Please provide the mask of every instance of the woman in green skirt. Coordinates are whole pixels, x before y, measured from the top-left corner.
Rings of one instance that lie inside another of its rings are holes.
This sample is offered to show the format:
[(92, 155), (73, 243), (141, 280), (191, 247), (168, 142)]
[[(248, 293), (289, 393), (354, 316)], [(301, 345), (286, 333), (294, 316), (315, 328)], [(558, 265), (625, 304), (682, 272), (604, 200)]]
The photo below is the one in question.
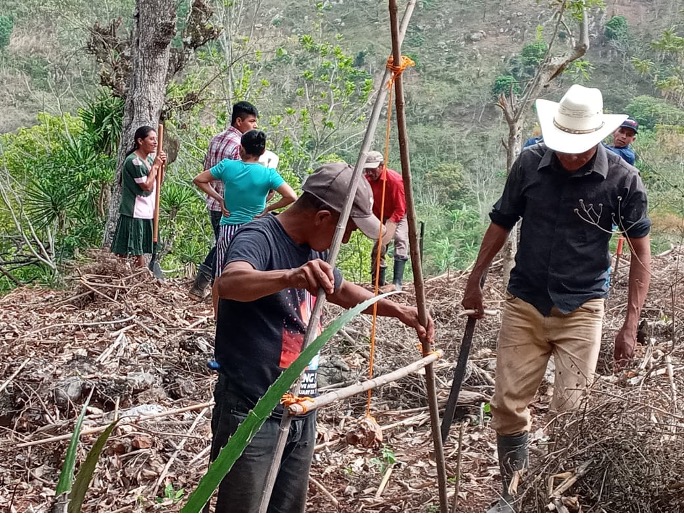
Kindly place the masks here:
[[(124, 258), (135, 255), (135, 265), (139, 267), (145, 267), (144, 254), (153, 252), (153, 219), (155, 207), (155, 193), (157, 173), (166, 160), (166, 154), (162, 151), (156, 154), (158, 141), (156, 132), (151, 126), (140, 126), (134, 134), (134, 147), (127, 153), (124, 163), (121, 178), (122, 192), (118, 222), (110, 250), (119, 257)], [(152, 158), (153, 153), (157, 155)]]

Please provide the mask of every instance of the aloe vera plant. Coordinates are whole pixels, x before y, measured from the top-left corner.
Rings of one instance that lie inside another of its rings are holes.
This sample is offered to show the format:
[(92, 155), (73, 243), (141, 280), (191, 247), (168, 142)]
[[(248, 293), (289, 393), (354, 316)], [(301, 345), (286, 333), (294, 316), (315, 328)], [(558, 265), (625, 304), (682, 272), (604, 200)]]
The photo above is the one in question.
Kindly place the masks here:
[(84, 462), (80, 467), (72, 486), (69, 496), (69, 503), (67, 508), (67, 512), (82, 512), (82, 506), (86, 493), (95, 471), (96, 465), (108, 439), (119, 420), (117, 419), (112, 422), (98, 438), (96, 442), (89, 452)]
[(86, 492), (94, 473), (100, 454), (113, 430), (118, 422), (118, 420), (113, 421), (98, 438), (86, 457), (74, 479), (74, 472), (79, 441), (81, 433), (81, 429), (86, 410), (92, 396), (92, 389), (75, 424), (55, 492), (55, 502), (51, 512), (81, 512)]
[(79, 437), (80, 439), (81, 428), (87, 407), (94, 391), (92, 390), (84, 403), (79, 416), (76, 421), (58, 481), (55, 492), (55, 502), (52, 508), (52, 512), (63, 512), (67, 502), (67, 497), (72, 487), (74, 477), (74, 473)]

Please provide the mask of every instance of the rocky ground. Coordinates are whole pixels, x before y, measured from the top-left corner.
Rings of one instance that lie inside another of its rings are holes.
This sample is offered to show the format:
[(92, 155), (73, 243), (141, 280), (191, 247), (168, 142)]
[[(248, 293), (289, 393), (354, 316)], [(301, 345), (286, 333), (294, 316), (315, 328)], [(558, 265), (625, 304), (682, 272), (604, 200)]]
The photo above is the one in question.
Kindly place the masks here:
[[(77, 463), (81, 462), (103, 428), (115, 417), (123, 417), (103, 452), (83, 507), (84, 511), (178, 511), (207, 468), (212, 390), (216, 375), (205, 365), (212, 356), (214, 325), (209, 302), (193, 303), (186, 294), (190, 281), (177, 279), (158, 282), (146, 271), (135, 273), (106, 254), (94, 253), (89, 260), (71, 266), (65, 287), (55, 291), (27, 286), (0, 298), (0, 510), (8, 512), (50, 511), (54, 500), (54, 491), (76, 417), (90, 394)], [(684, 468), (681, 464), (684, 422), (679, 395), (684, 387), (684, 353), (678, 345), (682, 312), (682, 247), (654, 259), (652, 288), (644, 312), (643, 340), (631, 369), (613, 376), (610, 343), (624, 316), (628, 262), (622, 262), (607, 309), (599, 379), (584, 410), (548, 424), (547, 407), (553, 374), (549, 374), (533, 407), (534, 421), (531, 470), (520, 484), (525, 509), (633, 511), (683, 511)], [(424, 373), (416, 373), (373, 391), (368, 412), (365, 393), (319, 411), (319, 439), (311, 476), (308, 510), (322, 512), (439, 511), (439, 496)], [(496, 494), (499, 479), (493, 432), (489, 427), (488, 400), (492, 392), (498, 314), (478, 322), (461, 404), (444, 449), (451, 509), (457, 511), (484, 511)], [(426, 281), (427, 303), (437, 325), (437, 346), (445, 356), (434, 365), (439, 405), (444, 406), (466, 319), (458, 314), (465, 273), (455, 273)], [(368, 377), (370, 316), (361, 316), (348, 325), (323, 351), (322, 368), (324, 390), (332, 390)], [(414, 334), (393, 320), (377, 320), (374, 377), (413, 363), (421, 357)], [(488, 277), (487, 294), (490, 307), (497, 308), (502, 299), (500, 265), (494, 265)], [(359, 435), (368, 413), (381, 428), (382, 442), (364, 446)], [(413, 303), (412, 287), (399, 300)], [(329, 320), (340, 311), (331, 305), (326, 315)]]

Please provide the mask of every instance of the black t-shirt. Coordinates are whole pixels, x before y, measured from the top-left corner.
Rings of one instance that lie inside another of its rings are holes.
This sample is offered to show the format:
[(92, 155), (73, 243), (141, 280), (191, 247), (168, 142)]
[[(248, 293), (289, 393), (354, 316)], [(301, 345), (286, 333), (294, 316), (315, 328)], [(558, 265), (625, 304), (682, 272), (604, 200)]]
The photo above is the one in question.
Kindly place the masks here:
[[(251, 409), (276, 379), (300, 354), (309, 319), (315, 303), (315, 297), (302, 289), (289, 288), (251, 302), (241, 302), (224, 299), (219, 300), (215, 346), (215, 356), (228, 380), (230, 391), (244, 402), (243, 408)], [(226, 263), (241, 261), (247, 262), (257, 270), (266, 271), (296, 268), (315, 258), (325, 259), (325, 254), (313, 251), (308, 245), (299, 245), (291, 239), (275, 216), (270, 215), (246, 224), (234, 236), (228, 249)], [(318, 356), (310, 362), (302, 380), (300, 396), (313, 396), (317, 395), (317, 382)], [(339, 270), (335, 269), (335, 287), (339, 289), (342, 279)]]

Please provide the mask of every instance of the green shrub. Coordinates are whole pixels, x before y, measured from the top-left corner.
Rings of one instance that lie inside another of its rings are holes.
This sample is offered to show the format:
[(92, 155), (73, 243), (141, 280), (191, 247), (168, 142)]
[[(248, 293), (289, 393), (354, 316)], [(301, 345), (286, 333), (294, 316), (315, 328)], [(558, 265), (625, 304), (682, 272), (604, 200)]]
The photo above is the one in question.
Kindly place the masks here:
[(613, 16), (605, 25), (604, 33), (605, 37), (609, 40), (615, 40), (620, 41), (626, 39), (628, 34), (628, 26), (626, 18), (623, 16)]
[(428, 169), (425, 174), (423, 187), (432, 191), (438, 203), (450, 210), (458, 209), (465, 203), (470, 203), (472, 199), (472, 194), (465, 181), (463, 166), (457, 162), (452, 163), (439, 163), (433, 168)]
[(503, 93), (508, 94), (511, 90), (518, 95), (521, 91), (520, 82), (512, 75), (499, 75), (495, 80), (494, 84), (492, 88), (492, 93), (497, 96)]
[[(6, 171), (13, 181), (16, 198), (10, 198), (7, 208), (22, 213), (20, 221), (23, 230), (31, 233), (45, 245), (51, 247), (57, 263), (71, 258), (77, 248), (86, 248), (99, 246), (107, 206), (103, 200), (112, 178), (116, 160), (93, 150), (91, 134), (85, 132), (79, 119), (67, 114), (59, 117), (43, 113), (38, 116), (38, 125), (0, 136), (0, 164)], [(16, 251), (8, 239), (0, 242), (0, 252), (7, 256)], [(22, 276), (16, 276), (20, 280), (33, 277), (32, 272), (22, 270)], [(8, 231), (12, 236), (18, 229), (11, 224)]]
[(101, 90), (97, 97), (90, 101), (86, 106), (79, 110), (79, 116), (84, 126), (84, 131), (91, 139), (91, 145), (96, 152), (115, 157), (121, 135), (121, 131), (124, 109), (124, 103), (122, 99), (112, 96), (108, 90)]
[(653, 129), (657, 124), (676, 125), (680, 125), (684, 124), (684, 110), (678, 108), (661, 99), (655, 98), (647, 95), (643, 95), (634, 98), (626, 107), (626, 111), (644, 128)]
[(36, 54), (23, 56), (17, 59), (16, 67), (30, 77), (36, 86), (40, 88), (47, 89), (49, 85), (49, 70), (51, 69), (51, 65), (47, 58)]
[(542, 40), (538, 40), (533, 43), (528, 44), (523, 47), (521, 54), (523, 65), (528, 66), (538, 66), (543, 60), (548, 50), (548, 44)]
[(464, 204), (457, 208), (450, 210), (440, 205), (429, 206), (425, 205), (419, 206), (419, 217), (425, 222), (424, 257), (423, 268), (426, 276), (437, 275), (448, 270), (466, 269), (476, 258), (482, 236), (486, 226), (480, 218), (479, 212), (475, 209)]

